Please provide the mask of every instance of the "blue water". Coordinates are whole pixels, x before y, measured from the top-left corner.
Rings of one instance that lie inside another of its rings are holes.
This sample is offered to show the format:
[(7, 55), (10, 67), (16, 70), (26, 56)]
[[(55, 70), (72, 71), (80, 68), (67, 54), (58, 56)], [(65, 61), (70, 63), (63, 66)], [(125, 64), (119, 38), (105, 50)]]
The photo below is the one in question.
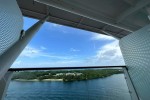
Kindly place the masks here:
[(117, 74), (106, 78), (100, 79), (96, 79), (84, 81), (68, 82), (25, 82), (11, 81), (11, 82), (8, 89), (6, 99), (4, 100), (131, 100), (125, 80), (123, 74)]

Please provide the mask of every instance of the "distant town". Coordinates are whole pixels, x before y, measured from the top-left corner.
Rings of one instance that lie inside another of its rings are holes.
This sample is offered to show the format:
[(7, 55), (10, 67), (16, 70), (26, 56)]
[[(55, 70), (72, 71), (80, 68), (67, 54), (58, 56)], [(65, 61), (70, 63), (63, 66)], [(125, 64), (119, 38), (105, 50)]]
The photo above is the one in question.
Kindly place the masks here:
[(27, 71), (15, 72), (12, 78), (12, 80), (21, 81), (65, 81), (63, 82), (76, 81), (87, 80), (100, 78), (104, 78), (110, 76), (114, 74), (119, 74), (124, 72), (120, 69), (102, 69), (100, 70), (65, 70), (61, 71), (63, 70), (57, 71)]

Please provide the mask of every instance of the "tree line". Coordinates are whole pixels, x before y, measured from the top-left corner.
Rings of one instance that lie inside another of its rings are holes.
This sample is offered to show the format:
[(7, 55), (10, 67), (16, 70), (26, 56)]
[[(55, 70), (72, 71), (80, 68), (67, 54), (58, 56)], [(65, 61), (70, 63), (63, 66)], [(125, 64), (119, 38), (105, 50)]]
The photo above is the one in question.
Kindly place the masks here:
[(114, 74), (119, 74), (124, 72), (120, 69), (102, 69), (100, 70), (96, 69), (92, 70), (88, 69), (90, 70), (63, 70), (55, 71), (57, 70), (53, 71), (27, 71), (15, 72), (12, 78), (12, 80), (19, 79), (23, 79), (27, 80), (38, 79), (40, 81), (44, 80), (45, 79), (63, 79), (63, 81), (75, 81), (86, 80), (100, 78), (104, 78), (110, 76)]

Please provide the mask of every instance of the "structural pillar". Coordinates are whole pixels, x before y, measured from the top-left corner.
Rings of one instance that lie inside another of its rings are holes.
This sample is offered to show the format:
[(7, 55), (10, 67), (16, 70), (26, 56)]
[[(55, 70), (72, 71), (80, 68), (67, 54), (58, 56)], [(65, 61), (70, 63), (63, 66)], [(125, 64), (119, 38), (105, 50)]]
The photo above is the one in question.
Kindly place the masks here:
[(22, 37), (21, 35), (21, 38), (12, 46), (0, 56), (0, 79), (2, 78), (11, 66), (13, 63), (17, 58), (29, 42), (35, 34), (40, 28), (43, 24), (49, 17), (48, 14), (45, 18), (39, 21), (31, 27), (26, 31), (24, 36)]
[(0, 100), (4, 100), (4, 99), (6, 95), (7, 89), (11, 80), (13, 72), (11, 71), (12, 72), (9, 71), (4, 75), (5, 76), (1, 78), (0, 83)]

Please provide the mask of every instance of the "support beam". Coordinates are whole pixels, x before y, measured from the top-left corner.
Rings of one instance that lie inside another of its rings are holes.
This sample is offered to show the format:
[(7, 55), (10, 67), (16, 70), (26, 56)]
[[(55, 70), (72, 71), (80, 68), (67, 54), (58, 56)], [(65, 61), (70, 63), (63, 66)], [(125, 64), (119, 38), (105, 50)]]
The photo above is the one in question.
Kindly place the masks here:
[(26, 46), (30, 41), (35, 34), (40, 28), (43, 24), (49, 17), (50, 16), (46, 16), (46, 17), (35, 24), (25, 32), (25, 36), (21, 39), (19, 40), (11, 47), (4, 53), (0, 56), (0, 67), (1, 65), (0, 70), (0, 79), (4, 76), (7, 71), (11, 66), (13, 63), (17, 58)]
[[(119, 35), (115, 35), (115, 33), (111, 31), (107, 31), (103, 30), (106, 29), (104, 27), (101, 29), (91, 26), (81, 23), (79, 25), (79, 22), (75, 22), (70, 20), (64, 19), (60, 17), (56, 16), (58, 17), (51, 15), (48, 17), (51, 19), (55, 19), (61, 21), (65, 21), (67, 23), (71, 23), (74, 25), (71, 27), (75, 27), (76, 25), (76, 27), (81, 29), (90, 31), (102, 34), (107, 35), (109, 34), (105, 34), (108, 32), (110, 34), (111, 33), (116, 37), (120, 39), (120, 38), (125, 37), (123, 35), (120, 37), (117, 36)], [(30, 13), (36, 14), (40, 16), (41, 16), (45, 15), (37, 12), (30, 11), (26, 9), (21, 8), (23, 12), (24, 11)], [(79, 27), (81, 26), (80, 25), (84, 26), (84, 28)], [(102, 31), (102, 30), (106, 32), (105, 33), (103, 32)], [(63, 25), (67, 25), (68, 26), (67, 24), (63, 24)], [(86, 26), (87, 28), (86, 30), (85, 28)], [(30, 17), (32, 16), (27, 16)], [(110, 25), (105, 25), (108, 26)], [(131, 33), (126, 33), (129, 34)], [(91, 29), (93, 30), (90, 30)]]
[(126, 25), (122, 23), (120, 23), (116, 24), (116, 20), (107, 16), (96, 11), (89, 8), (87, 8), (81, 5), (77, 5), (78, 1), (76, 0), (72, 1), (68, 0), (62, 0), (64, 1), (58, 0), (34, 0), (37, 2), (50, 6), (66, 11), (72, 13), (88, 18), (93, 20), (107, 24), (121, 29), (131, 32), (133, 32), (139, 28), (138, 26), (134, 26)]
[(131, 96), (131, 100), (140, 100), (134, 86), (131, 80), (130, 76), (126, 67), (123, 68), (126, 81), (128, 86), (129, 92)]
[(8, 71), (4, 76), (4, 77), (1, 78), (0, 83), (0, 100), (4, 100), (4, 99), (6, 95), (7, 90), (12, 77), (13, 72), (12, 71)]
[(137, 2), (135, 6), (128, 9), (124, 12), (119, 15), (117, 19), (117, 23), (121, 22), (123, 20), (130, 15), (136, 12), (144, 7), (150, 3), (150, 0), (139, 0), (141, 1)]

